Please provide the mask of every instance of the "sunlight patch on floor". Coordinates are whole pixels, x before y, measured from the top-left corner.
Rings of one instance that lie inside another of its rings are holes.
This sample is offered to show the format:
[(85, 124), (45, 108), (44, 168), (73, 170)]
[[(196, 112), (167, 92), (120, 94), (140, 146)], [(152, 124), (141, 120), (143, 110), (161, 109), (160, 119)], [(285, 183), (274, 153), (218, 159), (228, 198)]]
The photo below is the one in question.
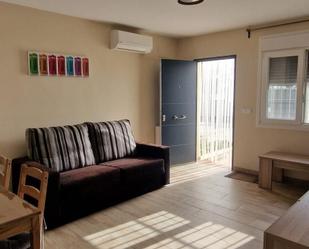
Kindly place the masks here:
[(144, 249), (161, 249), (165, 248), (182, 249), (200, 249), (205, 248), (228, 249), (234, 249), (239, 248), (254, 239), (254, 237), (219, 224), (215, 224), (211, 222), (208, 222), (201, 225), (188, 230), (182, 233), (177, 234), (174, 236), (147, 247)]
[[(208, 177), (224, 172), (228, 172), (229, 168), (223, 165), (216, 165), (211, 163), (197, 164), (196, 163), (191, 165), (186, 165), (186, 167), (182, 169), (183, 166), (176, 166), (171, 168), (171, 184), (166, 187), (169, 187), (173, 185), (174, 185), (196, 180), (201, 178)], [(187, 169), (190, 168), (190, 170)]]
[(114, 249), (121, 249), (132, 248), (138, 244), (157, 237), (158, 242), (154, 242), (150, 245), (143, 248), (148, 249), (161, 249), (165, 248), (182, 249), (199, 249), (206, 248), (237, 249), (256, 238), (231, 228), (211, 222), (207, 222), (195, 227), (188, 227), (188, 229), (183, 232), (173, 233), (173, 230), (188, 225), (190, 221), (166, 211), (161, 211), (156, 213), (110, 228), (101, 231), (84, 237), (84, 240), (91, 244), (94, 248), (101, 249), (105, 248)]
[(84, 239), (92, 245), (99, 249), (107, 248), (112, 249), (120, 249), (129, 248), (132, 246), (141, 242), (155, 237), (162, 233), (170, 231), (189, 223), (189, 221), (182, 218), (173, 214), (169, 213), (165, 211), (162, 211), (157, 213), (140, 218), (134, 221), (131, 221), (99, 232), (85, 237)]

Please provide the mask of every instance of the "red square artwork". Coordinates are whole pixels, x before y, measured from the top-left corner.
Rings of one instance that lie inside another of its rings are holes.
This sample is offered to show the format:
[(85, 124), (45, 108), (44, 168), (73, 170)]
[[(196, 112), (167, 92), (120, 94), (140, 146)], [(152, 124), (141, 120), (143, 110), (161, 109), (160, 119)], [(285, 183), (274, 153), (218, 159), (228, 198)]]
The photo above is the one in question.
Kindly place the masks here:
[(64, 72), (66, 71), (65, 66), (65, 57), (61, 55), (57, 57), (58, 71), (58, 75), (63, 76), (65, 76), (66, 73)]
[(49, 55), (48, 58), (49, 74), (50, 75), (57, 75), (57, 71), (56, 56), (54, 55)]
[(86, 77), (90, 76), (89, 75), (89, 60), (88, 58), (84, 58), (83, 57), (82, 62), (83, 76)]

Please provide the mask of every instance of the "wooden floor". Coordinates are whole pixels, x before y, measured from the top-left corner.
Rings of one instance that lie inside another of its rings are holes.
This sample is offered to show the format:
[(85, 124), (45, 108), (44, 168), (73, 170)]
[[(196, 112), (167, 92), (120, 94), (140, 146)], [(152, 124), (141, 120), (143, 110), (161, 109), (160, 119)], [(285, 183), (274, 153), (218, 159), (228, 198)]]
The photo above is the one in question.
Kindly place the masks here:
[(45, 249), (114, 249), (137, 248), (157, 249), (166, 248), (185, 249), (216, 248), (246, 248), (251, 249), (262, 248), (263, 232), (270, 225), (290, 207), (302, 193), (287, 191), (287, 196), (269, 192), (258, 188), (256, 184), (235, 180), (223, 177), (230, 172), (227, 167), (204, 163), (180, 166), (172, 168), (170, 185), (161, 189), (131, 200), (87, 217), (52, 231), (45, 233)]

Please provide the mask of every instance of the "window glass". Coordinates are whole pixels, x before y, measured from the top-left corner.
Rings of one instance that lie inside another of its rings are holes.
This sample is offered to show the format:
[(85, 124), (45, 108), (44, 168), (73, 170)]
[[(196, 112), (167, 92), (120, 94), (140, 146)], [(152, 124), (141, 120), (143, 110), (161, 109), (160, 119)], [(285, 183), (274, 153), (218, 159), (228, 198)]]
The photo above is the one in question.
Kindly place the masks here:
[(297, 90), (297, 76), (298, 56), (289, 56), (287, 57), (270, 58), (269, 65), (269, 71), (267, 95), (267, 107), (266, 114), (268, 119), (287, 120), (296, 120)]

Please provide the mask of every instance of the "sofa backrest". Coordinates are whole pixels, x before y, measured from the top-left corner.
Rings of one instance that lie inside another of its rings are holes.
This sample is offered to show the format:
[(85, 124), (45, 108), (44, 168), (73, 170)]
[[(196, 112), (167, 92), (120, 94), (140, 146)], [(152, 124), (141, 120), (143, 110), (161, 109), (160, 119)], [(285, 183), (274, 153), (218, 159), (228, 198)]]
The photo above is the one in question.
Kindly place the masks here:
[(93, 123), (87, 123), (89, 130), (89, 134), (95, 158), (97, 163), (101, 163), (107, 161), (121, 158), (133, 155), (136, 145), (131, 127), (129, 120), (119, 120), (121, 121), (116, 121)]
[(95, 160), (89, 137), (87, 125), (85, 124), (78, 125), (58, 127), (42, 128), (31, 128), (26, 130), (26, 140), (28, 152), (28, 156), (31, 160), (36, 161), (47, 166), (53, 170), (58, 172), (65, 171), (82, 167), (95, 164)]

